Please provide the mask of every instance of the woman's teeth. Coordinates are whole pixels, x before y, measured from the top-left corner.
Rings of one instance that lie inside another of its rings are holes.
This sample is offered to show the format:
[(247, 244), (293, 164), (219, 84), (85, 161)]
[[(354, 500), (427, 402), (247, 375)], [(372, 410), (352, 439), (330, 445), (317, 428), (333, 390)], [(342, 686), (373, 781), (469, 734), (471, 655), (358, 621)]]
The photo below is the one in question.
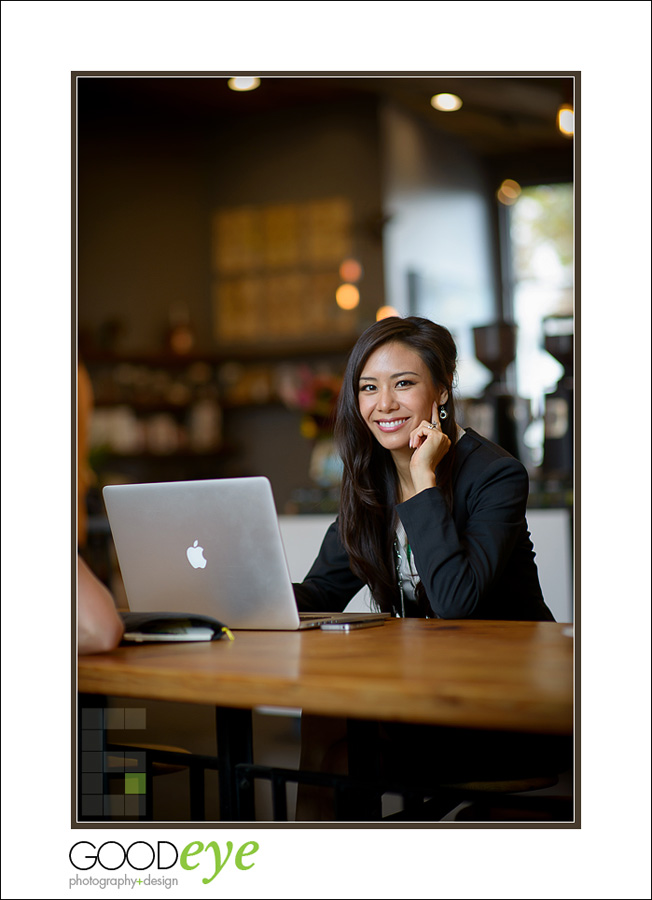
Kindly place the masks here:
[(395, 430), (401, 427), (407, 420), (407, 418), (403, 418), (395, 420), (387, 421), (378, 421), (377, 423), (379, 427), (385, 430)]

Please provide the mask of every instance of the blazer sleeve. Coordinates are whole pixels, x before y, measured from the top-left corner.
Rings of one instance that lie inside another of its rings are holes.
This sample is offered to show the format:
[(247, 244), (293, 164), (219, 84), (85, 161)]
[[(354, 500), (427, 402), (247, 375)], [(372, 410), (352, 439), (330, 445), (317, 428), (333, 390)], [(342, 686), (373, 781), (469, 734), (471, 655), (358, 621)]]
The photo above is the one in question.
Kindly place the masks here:
[(354, 575), (350, 568), (348, 555), (339, 540), (336, 521), (328, 528), (318, 556), (306, 577), (302, 583), (293, 585), (298, 608), (300, 612), (336, 612), (343, 611), (347, 604), (365, 584)]
[(417, 569), (434, 613), (441, 618), (464, 618), (473, 616), (486, 593), (505, 568), (523, 532), (528, 491), (528, 477), (525, 468), (513, 457), (498, 457), (477, 476), (466, 497), (468, 516), (463, 527), (458, 530), (441, 491), (436, 487), (421, 492), (396, 508), (407, 533)]

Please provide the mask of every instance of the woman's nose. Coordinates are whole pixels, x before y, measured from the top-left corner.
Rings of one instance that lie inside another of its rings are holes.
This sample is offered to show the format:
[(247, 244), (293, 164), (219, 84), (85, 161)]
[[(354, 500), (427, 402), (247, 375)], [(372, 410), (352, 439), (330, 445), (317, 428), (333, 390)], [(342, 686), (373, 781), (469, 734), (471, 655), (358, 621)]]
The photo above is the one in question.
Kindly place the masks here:
[(389, 410), (397, 408), (398, 405), (393, 391), (388, 388), (381, 388), (379, 392), (378, 401), (377, 405), (380, 410)]

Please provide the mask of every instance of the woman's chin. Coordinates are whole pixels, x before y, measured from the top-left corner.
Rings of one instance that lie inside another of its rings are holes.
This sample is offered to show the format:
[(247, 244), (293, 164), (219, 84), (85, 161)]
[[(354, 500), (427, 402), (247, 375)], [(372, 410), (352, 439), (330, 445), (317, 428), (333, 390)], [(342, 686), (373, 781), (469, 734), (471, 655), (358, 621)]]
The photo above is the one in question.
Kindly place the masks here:
[(381, 433), (376, 435), (376, 439), (381, 446), (392, 452), (402, 452), (410, 450), (409, 445), (409, 435), (391, 434), (385, 434)]

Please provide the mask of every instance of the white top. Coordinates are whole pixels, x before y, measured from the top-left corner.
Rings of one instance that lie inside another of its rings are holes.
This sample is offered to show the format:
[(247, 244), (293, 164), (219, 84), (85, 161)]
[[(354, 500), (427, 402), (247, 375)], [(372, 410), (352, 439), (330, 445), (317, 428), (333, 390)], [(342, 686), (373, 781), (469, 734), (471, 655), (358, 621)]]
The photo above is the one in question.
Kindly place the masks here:
[(399, 559), (399, 572), (402, 584), (403, 593), (406, 600), (411, 601), (415, 601), (416, 591), (416, 586), (420, 580), (404, 526), (399, 519), (396, 534), (400, 554)]

